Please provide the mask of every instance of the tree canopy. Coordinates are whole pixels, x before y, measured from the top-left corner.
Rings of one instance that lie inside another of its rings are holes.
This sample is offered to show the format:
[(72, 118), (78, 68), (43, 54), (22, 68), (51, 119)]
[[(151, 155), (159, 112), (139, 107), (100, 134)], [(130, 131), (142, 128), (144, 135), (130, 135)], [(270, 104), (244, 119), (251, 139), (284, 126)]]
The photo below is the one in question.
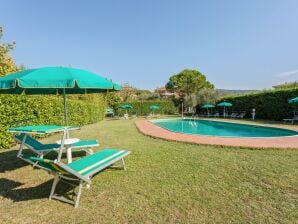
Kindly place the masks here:
[[(19, 70), (9, 53), (15, 46), (15, 42), (9, 43), (4, 43), (1, 41), (3, 34), (3, 29), (1, 25), (0, 28), (0, 77), (12, 72)], [(20, 69), (22, 69), (21, 67)]]
[(192, 70), (186, 69), (179, 73), (174, 75), (169, 78), (169, 82), (166, 85), (167, 90), (171, 91), (172, 92), (176, 92), (181, 96), (189, 95), (195, 93), (196, 93), (202, 89), (214, 89), (214, 85), (210, 83), (202, 73), (196, 70)]

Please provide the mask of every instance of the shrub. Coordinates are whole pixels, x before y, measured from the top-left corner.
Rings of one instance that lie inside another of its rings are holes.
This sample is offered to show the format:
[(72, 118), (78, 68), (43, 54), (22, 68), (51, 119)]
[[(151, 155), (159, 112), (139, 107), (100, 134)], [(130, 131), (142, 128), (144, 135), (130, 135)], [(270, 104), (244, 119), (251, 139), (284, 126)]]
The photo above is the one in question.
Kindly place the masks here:
[[(128, 112), (131, 116), (132, 113), (136, 113), (139, 116), (144, 116), (149, 114), (152, 112), (149, 108), (150, 105), (156, 105), (160, 107), (159, 110), (156, 110), (155, 113), (164, 114), (173, 114), (178, 111), (177, 110), (173, 102), (171, 101), (136, 101), (132, 102), (126, 103), (131, 105), (133, 106), (133, 109), (128, 110)], [(125, 112), (127, 110), (118, 108), (117, 111), (118, 115), (122, 116)], [(123, 104), (127, 104), (125, 103), (123, 103)]]
[[(14, 126), (16, 121), (33, 117), (37, 118), (29, 122), (30, 125), (48, 125), (46, 124), (64, 125), (64, 117), (63, 100), (61, 96), (37, 96), (15, 95), (0, 95), (0, 148), (9, 148), (14, 142), (11, 136), (11, 134), (6, 131), (8, 127)], [(67, 100), (67, 104), (69, 119), (69, 125), (75, 125), (80, 126), (96, 122), (103, 119), (105, 110), (105, 101), (103, 95), (96, 94), (85, 99), (72, 99), (72, 96)]]
[(233, 97), (227, 97), (222, 99), (221, 101), (225, 101), (233, 103), (232, 110), (239, 111), (246, 111), (249, 115), (254, 107), (256, 110), (256, 117), (259, 119), (277, 120), (281, 120), (284, 118), (291, 118), (293, 115), (293, 110), (297, 109), (297, 105), (288, 103), (288, 100), (297, 96), (298, 96), (298, 89), (286, 89), (282, 90), (270, 90), (259, 92)]

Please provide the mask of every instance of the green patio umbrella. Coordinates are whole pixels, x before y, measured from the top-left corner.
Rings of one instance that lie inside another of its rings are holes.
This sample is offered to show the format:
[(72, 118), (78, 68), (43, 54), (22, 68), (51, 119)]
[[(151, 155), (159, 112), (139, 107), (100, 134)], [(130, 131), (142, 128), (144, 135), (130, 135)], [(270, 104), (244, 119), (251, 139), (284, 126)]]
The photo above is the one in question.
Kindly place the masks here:
[(127, 110), (130, 109), (134, 108), (133, 107), (132, 105), (128, 104), (123, 104), (119, 106), (119, 108), (124, 109), (126, 110), (126, 114), (127, 114)]
[(298, 103), (298, 97), (296, 97), (291, 99), (287, 102), (292, 103)]
[(64, 67), (42, 67), (44, 68), (30, 69), (9, 74), (0, 78), (0, 94), (19, 94), (23, 93), (28, 94), (63, 94), (64, 98), (64, 105), (65, 123), (68, 127), (68, 118), (66, 100), (66, 94), (74, 94), (97, 93), (120, 90), (121, 86), (114, 83), (110, 80), (94, 73), (79, 69)]
[(200, 108), (207, 109), (205, 108), (209, 109), (207, 108), (212, 108), (216, 107), (212, 104), (205, 104)]
[(213, 108), (216, 107), (212, 104), (203, 104), (205, 105), (201, 106), (201, 108), (206, 109), (207, 109), (207, 114), (209, 118), (209, 108)]
[(149, 109), (152, 110), (152, 115), (153, 117), (154, 113), (155, 110), (159, 110), (161, 108), (159, 106), (155, 105), (151, 105), (150, 104)]
[(132, 109), (133, 107), (129, 104), (123, 104), (119, 106), (119, 108), (126, 109)]
[(160, 107), (156, 105), (150, 105), (149, 108), (151, 110), (156, 110), (160, 109)]
[(231, 107), (234, 105), (232, 103), (226, 102), (222, 102), (218, 104), (217, 105), (217, 106), (224, 107), (224, 114), (223, 112), (224, 116), (225, 118), (225, 108), (227, 107)]

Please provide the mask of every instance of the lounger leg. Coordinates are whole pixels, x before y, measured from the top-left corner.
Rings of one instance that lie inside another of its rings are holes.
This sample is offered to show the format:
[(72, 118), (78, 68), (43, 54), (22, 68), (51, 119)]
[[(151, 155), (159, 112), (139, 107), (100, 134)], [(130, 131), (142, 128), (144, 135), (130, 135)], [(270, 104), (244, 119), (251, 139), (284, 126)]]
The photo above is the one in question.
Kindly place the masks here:
[(59, 181), (59, 175), (55, 175), (52, 187), (51, 192), (49, 198), (50, 201), (52, 197), (53, 196), (57, 185)]
[[(124, 158), (121, 158), (122, 166), (120, 165), (114, 165), (114, 164), (109, 167), (113, 168), (126, 170), (126, 166), (125, 163)], [(120, 163), (120, 160), (116, 162), (117, 164)]]
[(87, 148), (86, 147), (85, 152), (91, 155), (94, 153), (92, 149), (93, 148)]
[(75, 202), (75, 208), (77, 208), (78, 207), (81, 194), (82, 188), (83, 183), (82, 180), (80, 180), (79, 187)]
[(19, 158), (21, 156), (25, 143), (27, 136), (27, 134), (25, 134), (21, 143), (18, 154), (17, 155)]
[(127, 170), (126, 169), (124, 158), (122, 158), (123, 170)]
[(89, 154), (93, 155), (92, 154), (94, 153), (92, 149), (93, 148), (89, 148)]
[(65, 140), (67, 137), (66, 129), (63, 133), (62, 140), (61, 141), (60, 150), (59, 151), (57, 160), (60, 162), (61, 160), (62, 155), (65, 145), (64, 146)]

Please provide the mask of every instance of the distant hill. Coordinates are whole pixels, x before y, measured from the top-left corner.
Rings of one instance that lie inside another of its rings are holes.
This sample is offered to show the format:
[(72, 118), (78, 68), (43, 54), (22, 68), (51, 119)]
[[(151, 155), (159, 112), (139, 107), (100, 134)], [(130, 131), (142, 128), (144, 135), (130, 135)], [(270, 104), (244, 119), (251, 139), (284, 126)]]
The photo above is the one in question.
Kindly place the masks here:
[(217, 92), (222, 95), (239, 95), (246, 94), (251, 92), (255, 92), (258, 90), (236, 90), (220, 89), (216, 89)]

